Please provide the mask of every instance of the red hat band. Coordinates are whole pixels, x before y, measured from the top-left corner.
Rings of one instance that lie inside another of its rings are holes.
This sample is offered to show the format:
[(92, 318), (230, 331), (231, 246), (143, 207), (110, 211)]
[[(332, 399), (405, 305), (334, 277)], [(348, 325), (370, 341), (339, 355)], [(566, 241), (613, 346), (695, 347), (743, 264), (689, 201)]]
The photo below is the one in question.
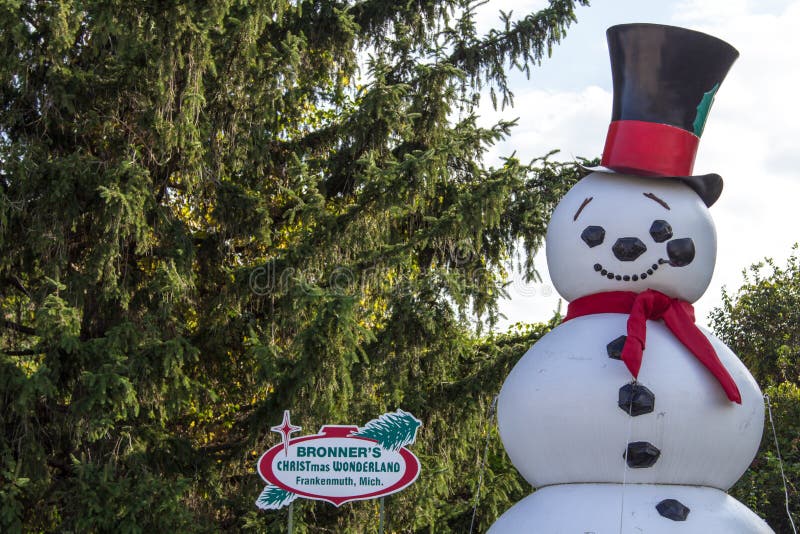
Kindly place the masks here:
[(607, 135), (601, 165), (619, 172), (650, 176), (667, 176), (678, 177), (691, 175), (700, 138), (685, 129), (665, 124), (633, 120), (617, 120), (610, 124)]

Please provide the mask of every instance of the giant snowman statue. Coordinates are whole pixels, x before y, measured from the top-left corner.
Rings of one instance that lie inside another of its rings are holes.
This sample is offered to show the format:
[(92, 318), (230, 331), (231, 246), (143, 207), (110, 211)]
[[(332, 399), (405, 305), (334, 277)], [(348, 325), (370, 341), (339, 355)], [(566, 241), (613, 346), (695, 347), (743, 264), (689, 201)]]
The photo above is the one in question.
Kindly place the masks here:
[(728, 534), (773, 532), (764, 521), (726, 492), (746, 470), (758, 449), (763, 430), (764, 402), (759, 387), (735, 354), (712, 334), (695, 325), (692, 304), (706, 292), (716, 261), (716, 234), (708, 209), (720, 195), (723, 181), (717, 174), (693, 175), (694, 157), (713, 97), (739, 52), (718, 38), (680, 28), (646, 24), (613, 26), (607, 33), (612, 65), (614, 93), (612, 117), (600, 167), (578, 182), (555, 209), (546, 236), (547, 265), (555, 288), (570, 303), (565, 321), (529, 349), (510, 373), (499, 396), (498, 417), (501, 439), (514, 466), (538, 490), (511, 508), (492, 526), (490, 533), (582, 534), (661, 533)]

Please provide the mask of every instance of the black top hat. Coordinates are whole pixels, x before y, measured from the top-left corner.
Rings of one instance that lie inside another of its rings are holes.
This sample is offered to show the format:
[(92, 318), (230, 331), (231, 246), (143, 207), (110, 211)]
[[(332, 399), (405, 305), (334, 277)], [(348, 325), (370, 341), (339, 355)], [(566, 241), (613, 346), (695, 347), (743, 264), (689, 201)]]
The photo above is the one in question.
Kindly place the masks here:
[(714, 96), (739, 53), (732, 46), (717, 38), (698, 32), (676, 27), (651, 24), (626, 24), (611, 27), (607, 31), (613, 82), (613, 109), (602, 160), (602, 166), (613, 171), (642, 176), (679, 178), (696, 191), (708, 207), (717, 200), (722, 190), (722, 178), (716, 174), (693, 176), (692, 172), (697, 148)]

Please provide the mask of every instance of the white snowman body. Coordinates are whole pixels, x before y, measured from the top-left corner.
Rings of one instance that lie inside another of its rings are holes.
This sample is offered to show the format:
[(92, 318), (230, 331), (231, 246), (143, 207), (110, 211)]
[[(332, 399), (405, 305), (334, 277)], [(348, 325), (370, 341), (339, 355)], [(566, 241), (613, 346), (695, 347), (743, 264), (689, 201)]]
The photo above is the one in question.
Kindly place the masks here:
[[(542, 488), (521, 501), (502, 516), (490, 529), (489, 533), (509, 532), (531, 534), (612, 534), (626, 533), (647, 534), (760, 534), (772, 532), (763, 520), (738, 501), (719, 489), (696, 486), (597, 484), (563, 484)], [(689, 514), (682, 520), (670, 520), (658, 513), (658, 504), (668, 499), (691, 504)]]
[[(678, 532), (773, 532), (754, 513), (724, 493), (746, 470), (757, 451), (763, 430), (764, 403), (760, 389), (746, 368), (724, 344), (708, 332), (703, 331), (742, 395), (741, 405), (730, 401), (715, 378), (661, 321), (647, 320), (647, 340), (637, 381), (619, 358), (629, 314), (601, 313), (576, 317), (552, 330), (522, 357), (505, 381), (498, 401), (498, 422), (502, 441), (515, 467), (538, 491), (507, 511), (492, 527), (491, 533)], [(546, 240), (549, 272), (557, 291), (569, 301), (600, 292), (657, 290), (669, 296), (694, 303), (710, 283), (716, 257), (716, 235), (709, 211), (694, 191), (678, 180), (644, 178), (597, 171), (573, 186), (553, 213)], [(688, 511), (684, 518), (658, 512), (656, 505), (671, 498)]]

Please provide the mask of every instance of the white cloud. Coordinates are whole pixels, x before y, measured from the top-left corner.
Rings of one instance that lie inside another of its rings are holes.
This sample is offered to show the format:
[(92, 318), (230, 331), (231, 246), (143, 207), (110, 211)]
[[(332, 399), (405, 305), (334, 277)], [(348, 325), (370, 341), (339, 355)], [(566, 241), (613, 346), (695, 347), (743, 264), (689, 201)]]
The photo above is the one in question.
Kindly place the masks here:
[(800, 108), (796, 95), (800, 82), (800, 33), (796, 30), (800, 17), (800, 1), (759, 3), (741, 1), (694, 0), (683, 3), (676, 13), (676, 22), (691, 22), (690, 27), (725, 39), (741, 52), (723, 86), (709, 118), (709, 126), (701, 142), (696, 171), (720, 172), (725, 180), (725, 190), (720, 200), (712, 209), (718, 231), (719, 246), (717, 267), (712, 285), (698, 304), (698, 317), (704, 317), (718, 302), (722, 285), (733, 291), (741, 285), (741, 270), (767, 256), (781, 261), (789, 255), (792, 244), (800, 239), (797, 229), (800, 224), (796, 200), (800, 195), (797, 141), (800, 137)]
[(500, 29), (500, 25), (501, 21), (499, 17), (500, 10), (506, 13), (512, 13), (512, 20), (516, 20), (525, 16), (530, 13), (541, 9), (547, 6), (546, 0), (524, 0), (520, 1), (510, 0), (493, 0), (478, 7), (476, 11), (476, 25), (479, 35), (485, 34), (492, 28)]
[(693, 23), (697, 22), (702, 23), (723, 18), (748, 16), (748, 0), (726, 0), (722, 1), (714, 0), (686, 0), (681, 2), (677, 2), (674, 12), (674, 23)]
[(558, 158), (562, 160), (571, 160), (578, 156), (589, 156), (601, 152), (610, 113), (611, 103), (611, 93), (596, 86), (589, 86), (578, 92), (556, 92), (532, 88), (515, 92), (515, 109), (495, 113), (487, 103), (481, 111), (482, 123), (487, 124), (501, 118), (518, 118), (518, 124), (509, 138), (495, 148), (494, 155), (506, 155), (516, 151), (521, 160), (542, 156), (555, 148), (562, 150)]

